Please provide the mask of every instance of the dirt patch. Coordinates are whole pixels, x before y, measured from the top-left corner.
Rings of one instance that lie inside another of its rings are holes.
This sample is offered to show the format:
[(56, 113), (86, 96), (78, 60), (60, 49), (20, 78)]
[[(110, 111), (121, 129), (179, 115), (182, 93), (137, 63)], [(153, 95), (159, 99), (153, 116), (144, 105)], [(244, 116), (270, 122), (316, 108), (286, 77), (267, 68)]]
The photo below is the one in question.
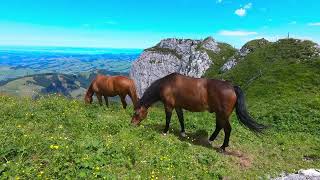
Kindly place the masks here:
[(312, 154), (310, 155), (304, 155), (303, 158), (304, 161), (320, 161), (320, 156), (318, 155)]
[(248, 155), (238, 150), (234, 150), (226, 149), (226, 151), (222, 151), (219, 147), (214, 147), (214, 148), (216, 151), (228, 156), (236, 157), (238, 161), (238, 163), (242, 169), (243, 168), (246, 169), (251, 167), (252, 163), (252, 157), (251, 157)]

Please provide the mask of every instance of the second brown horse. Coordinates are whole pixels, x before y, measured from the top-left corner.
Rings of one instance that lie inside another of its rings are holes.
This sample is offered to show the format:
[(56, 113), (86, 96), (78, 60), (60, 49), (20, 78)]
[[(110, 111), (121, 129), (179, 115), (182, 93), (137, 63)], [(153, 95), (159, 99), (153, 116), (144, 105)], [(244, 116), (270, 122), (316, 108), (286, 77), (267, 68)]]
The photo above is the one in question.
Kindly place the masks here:
[(136, 125), (146, 118), (148, 108), (157, 101), (162, 101), (164, 104), (166, 116), (166, 125), (164, 130), (164, 134), (168, 131), (173, 108), (176, 112), (181, 126), (181, 135), (185, 136), (183, 109), (184, 109), (194, 112), (208, 111), (211, 113), (216, 112), (216, 125), (215, 130), (209, 139), (210, 144), (216, 137), (222, 128), (225, 133), (224, 142), (220, 149), (224, 150), (229, 144), (229, 139), (231, 131), (231, 126), (229, 120), (229, 118), (235, 107), (236, 111), (236, 114), (241, 123), (248, 127), (251, 130), (258, 132), (265, 128), (265, 126), (254, 121), (247, 112), (245, 102), (244, 95), (240, 87), (234, 86), (230, 83), (225, 81), (211, 79), (197, 78), (193, 78), (175, 73), (173, 73), (156, 81), (145, 91), (136, 108), (131, 122)]
[(92, 103), (92, 97), (95, 93), (99, 102), (100, 105), (102, 105), (102, 97), (103, 95), (107, 106), (108, 106), (108, 97), (113, 97), (119, 95), (124, 109), (127, 105), (125, 98), (128, 95), (131, 99), (133, 103), (134, 107), (136, 107), (138, 99), (137, 96), (134, 81), (124, 76), (111, 76), (97, 75), (97, 77), (92, 81), (90, 86), (89, 87), (85, 96), (85, 102), (88, 103)]

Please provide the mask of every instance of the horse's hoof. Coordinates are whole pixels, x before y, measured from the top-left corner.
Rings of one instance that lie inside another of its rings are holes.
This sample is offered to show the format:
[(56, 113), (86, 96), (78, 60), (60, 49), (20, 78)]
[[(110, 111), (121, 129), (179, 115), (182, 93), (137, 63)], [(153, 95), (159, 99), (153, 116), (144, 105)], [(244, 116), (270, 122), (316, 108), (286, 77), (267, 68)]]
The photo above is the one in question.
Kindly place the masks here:
[(218, 151), (221, 153), (225, 153), (226, 152), (225, 147), (220, 147)]
[(182, 132), (180, 133), (181, 137), (185, 138), (186, 137), (186, 133), (184, 132)]
[(163, 132), (162, 135), (165, 136), (168, 134)]
[(212, 141), (209, 139), (208, 138), (208, 142), (211, 146), (213, 142), (214, 141)]

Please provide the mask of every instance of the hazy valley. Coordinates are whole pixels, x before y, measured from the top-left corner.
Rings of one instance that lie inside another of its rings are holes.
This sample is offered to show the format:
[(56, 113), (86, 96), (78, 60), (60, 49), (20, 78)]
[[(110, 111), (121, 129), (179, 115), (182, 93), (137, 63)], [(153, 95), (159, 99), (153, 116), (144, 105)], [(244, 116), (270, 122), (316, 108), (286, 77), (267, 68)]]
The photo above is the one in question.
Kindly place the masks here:
[(67, 97), (77, 98), (83, 94), (84, 90), (97, 73), (113, 75), (127, 75), (133, 61), (138, 57), (140, 50), (129, 50), (97, 49), (83, 48), (79, 49), (65, 48), (57, 48), (49, 47), (45, 49), (35, 48), (23, 48), (14, 47), (8, 48), (0, 47), (0, 93), (17, 95), (18, 96), (37, 97), (42, 94), (49, 94), (58, 93), (66, 96)]

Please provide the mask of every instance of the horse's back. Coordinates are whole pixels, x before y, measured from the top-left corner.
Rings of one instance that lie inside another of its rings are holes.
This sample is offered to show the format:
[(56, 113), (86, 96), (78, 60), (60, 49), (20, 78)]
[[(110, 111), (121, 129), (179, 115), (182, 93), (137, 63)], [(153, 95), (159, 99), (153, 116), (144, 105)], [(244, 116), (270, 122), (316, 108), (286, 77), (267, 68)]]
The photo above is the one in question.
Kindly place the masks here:
[(198, 78), (193, 78), (175, 73), (169, 75), (163, 82), (161, 86), (161, 90), (162, 98), (167, 103), (171, 104), (176, 107), (180, 107), (192, 111), (203, 111), (207, 110), (211, 112), (221, 111), (226, 108), (233, 107), (234, 105), (236, 96), (234, 92), (232, 84), (226, 81), (218, 80), (214, 79)]
[(128, 89), (133, 88), (131, 87), (135, 85), (134, 84), (133, 80), (125, 76), (116, 76), (112, 77), (113, 84), (116, 88), (123, 89)]
[(93, 87), (95, 91), (103, 95), (110, 96), (114, 96), (118, 95), (127, 94), (129, 90), (132, 86), (133, 82), (132, 80), (124, 76), (111, 76), (97, 75), (93, 82)]
[(171, 74), (165, 78), (161, 84), (160, 89), (162, 101), (167, 104), (174, 107), (180, 107), (187, 110), (192, 111), (202, 111), (207, 110), (208, 106), (206, 102), (207, 97), (206, 88), (206, 80), (199, 78), (193, 78), (178, 74)]

